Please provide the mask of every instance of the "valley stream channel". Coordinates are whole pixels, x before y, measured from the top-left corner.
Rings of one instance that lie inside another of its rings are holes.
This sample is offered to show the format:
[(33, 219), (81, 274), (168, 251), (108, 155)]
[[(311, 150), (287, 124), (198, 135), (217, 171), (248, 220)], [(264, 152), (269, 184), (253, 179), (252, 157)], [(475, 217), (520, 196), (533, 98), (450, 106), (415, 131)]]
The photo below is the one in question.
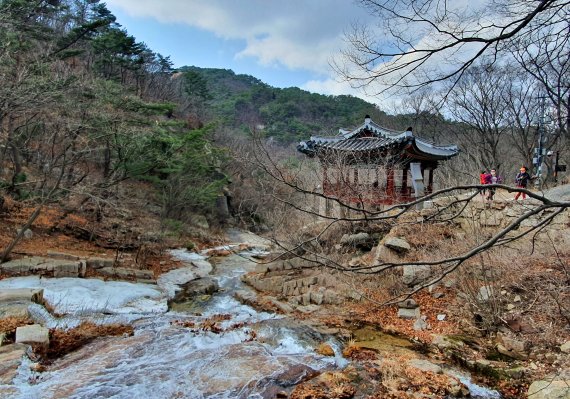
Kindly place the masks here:
[[(342, 343), (333, 336), (326, 336), (286, 316), (259, 311), (234, 299), (235, 291), (251, 289), (241, 282), (240, 276), (255, 268), (251, 251), (214, 259), (211, 277), (218, 281), (219, 291), (210, 296), (205, 296), (168, 308), (167, 302), (173, 291), (172, 285), (166, 289), (151, 285), (122, 282), (105, 282), (95, 279), (19, 277), (0, 280), (0, 288), (44, 287), (44, 298), (54, 305), (56, 312), (65, 316), (55, 318), (42, 309), (29, 309), (49, 327), (70, 328), (86, 320), (98, 323), (127, 323), (134, 327), (134, 335), (100, 338), (55, 361), (42, 372), (30, 371), (31, 360), (26, 359), (19, 368), (14, 384), (9, 387), (0, 385), (0, 397), (14, 399), (72, 398), (220, 398), (274, 398), (278, 392), (287, 391), (308, 377), (324, 371), (343, 369), (350, 362), (341, 355)], [(496, 392), (473, 384), (467, 374), (457, 374), (458, 378), (468, 387), (473, 398), (501, 398)], [(182, 261), (205, 260), (203, 256), (183, 250), (174, 250), (172, 255)], [(314, 349), (324, 341), (334, 349), (335, 356), (321, 356)], [(216, 320), (216, 328), (203, 328), (208, 320)]]

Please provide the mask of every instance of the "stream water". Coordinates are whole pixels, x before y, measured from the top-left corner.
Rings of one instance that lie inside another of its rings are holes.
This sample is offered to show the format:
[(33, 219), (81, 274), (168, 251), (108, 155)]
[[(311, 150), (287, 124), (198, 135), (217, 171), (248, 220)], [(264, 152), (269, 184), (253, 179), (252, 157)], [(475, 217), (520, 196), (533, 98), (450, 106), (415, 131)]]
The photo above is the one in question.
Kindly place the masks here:
[[(185, 310), (167, 311), (164, 307), (166, 299), (158, 296), (149, 287), (141, 286), (136, 289), (149, 291), (127, 306), (117, 307), (109, 317), (114, 321), (123, 316), (134, 326), (134, 335), (99, 339), (58, 360), (42, 373), (30, 371), (30, 361), (25, 361), (20, 368), (15, 385), (4, 391), (0, 388), (0, 396), (14, 399), (65, 398), (273, 398), (276, 393), (294, 385), (317, 371), (344, 367), (348, 362), (339, 355), (339, 344), (334, 338), (323, 336), (308, 327), (277, 315), (258, 311), (235, 300), (233, 295), (236, 290), (249, 289), (241, 283), (239, 276), (255, 267), (245, 256), (231, 255), (216, 263), (213, 276), (218, 282), (221, 291), (214, 295), (176, 308)], [(80, 289), (80, 279), (64, 279), (38, 280), (33, 284), (22, 279), (9, 279), (0, 282), (0, 286), (43, 286), (60, 282), (59, 287), (67, 285)], [(71, 326), (84, 317), (93, 320), (98, 300), (87, 298), (83, 306), (66, 319)], [(222, 332), (194, 328), (215, 315), (226, 315), (218, 324)], [(314, 349), (320, 342), (329, 342), (337, 354), (334, 358), (317, 355)], [(481, 398), (496, 398), (494, 391), (487, 390), (478, 392)], [(124, 293), (131, 288), (121, 284), (113, 288)], [(175, 254), (181, 258), (195, 256), (180, 251)], [(471, 384), (467, 378), (462, 382), (470, 384), (470, 389), (485, 389)], [(65, 309), (65, 301), (61, 297), (57, 304)], [(104, 309), (109, 309), (109, 300), (105, 299)], [(54, 295), (53, 289), (45, 295)]]
[[(214, 277), (218, 280), (220, 291), (208, 300), (198, 301), (186, 312), (173, 312), (159, 313), (160, 306), (155, 303), (147, 303), (152, 311), (146, 314), (140, 306), (136, 308), (139, 320), (133, 321), (135, 331), (133, 336), (100, 339), (58, 360), (43, 373), (30, 372), (28, 361), (21, 366), (15, 384), (17, 391), (9, 394), (10, 398), (257, 398), (271, 397), (277, 392), (300, 381), (317, 370), (344, 366), (346, 362), (342, 357), (323, 357), (313, 351), (319, 342), (328, 341), (335, 348), (339, 347), (333, 339), (322, 336), (306, 327), (275, 315), (258, 311), (235, 300), (232, 295), (236, 289), (245, 289), (238, 277), (255, 265), (242, 256), (230, 255), (216, 265)], [(212, 316), (222, 314), (228, 319), (217, 323), (225, 332), (204, 331), (182, 325), (197, 325)], [(11, 286), (30, 285), (29, 281), (21, 284), (13, 282)], [(156, 299), (149, 295), (148, 301)]]

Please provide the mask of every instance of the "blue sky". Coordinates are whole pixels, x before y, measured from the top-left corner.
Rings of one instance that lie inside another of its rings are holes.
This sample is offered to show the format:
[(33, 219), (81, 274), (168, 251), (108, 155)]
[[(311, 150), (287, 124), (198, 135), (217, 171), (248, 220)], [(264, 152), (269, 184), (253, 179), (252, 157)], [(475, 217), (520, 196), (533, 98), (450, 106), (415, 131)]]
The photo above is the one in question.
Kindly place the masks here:
[(247, 46), (244, 39), (226, 39), (217, 37), (214, 33), (179, 22), (171, 23), (163, 23), (151, 17), (135, 17), (130, 15), (121, 8), (109, 7), (116, 17), (118, 22), (125, 27), (130, 34), (136, 37), (138, 41), (145, 42), (151, 49), (164, 55), (170, 55), (171, 59), (177, 67), (188, 65), (204, 67), (232, 69), (235, 73), (252, 75), (276, 87), (300, 87), (308, 81), (316, 79), (326, 79), (328, 75), (301, 68), (291, 69), (277, 62), (270, 65), (261, 65), (255, 57), (237, 57), (235, 56)]
[(238, 73), (252, 75), (271, 85), (278, 87), (300, 87), (307, 90), (324, 94), (351, 94), (375, 101), (350, 87), (346, 82), (340, 82), (338, 77), (329, 66), (329, 61), (338, 55), (344, 44), (344, 32), (355, 22), (366, 23), (371, 19), (365, 10), (349, 0), (163, 0), (107, 0), (107, 6), (131, 35), (144, 42), (154, 51), (170, 56), (176, 67), (187, 65), (231, 69)]
[[(378, 26), (380, 21), (356, 0), (106, 0), (107, 7), (117, 16), (117, 21), (139, 41), (145, 42), (152, 50), (171, 57), (176, 67), (187, 65), (232, 69), (235, 73), (248, 74), (276, 87), (298, 87), (312, 92), (335, 95), (350, 94), (377, 104), (389, 112), (400, 110), (408, 96), (405, 91), (392, 90), (391, 84), (413, 67), (394, 68), (414, 59), (415, 55), (387, 60), (374, 67), (399, 70), (395, 73), (366, 86), (368, 93), (382, 92), (382, 96), (369, 97), (362, 91), (353, 88), (330, 68), (330, 61), (342, 62), (341, 49), (348, 49), (344, 35), (356, 25), (365, 27), (377, 45), (385, 45), (391, 41)], [(417, 74), (421, 80), (422, 73), (447, 68), (459, 59), (478, 50), (477, 46), (435, 53)], [(438, 46), (447, 39), (419, 24), (401, 28), (413, 38), (415, 48), (430, 48)], [(457, 23), (465, 23), (463, 15), (482, 15), (488, 0), (455, 0), (445, 4), (447, 10), (452, 5)], [(490, 15), (491, 21), (496, 22), (495, 14)], [(412, 80), (416, 78), (410, 74), (405, 77)], [(473, 20), (477, 28), (478, 19)], [(348, 65), (354, 72), (354, 65)]]

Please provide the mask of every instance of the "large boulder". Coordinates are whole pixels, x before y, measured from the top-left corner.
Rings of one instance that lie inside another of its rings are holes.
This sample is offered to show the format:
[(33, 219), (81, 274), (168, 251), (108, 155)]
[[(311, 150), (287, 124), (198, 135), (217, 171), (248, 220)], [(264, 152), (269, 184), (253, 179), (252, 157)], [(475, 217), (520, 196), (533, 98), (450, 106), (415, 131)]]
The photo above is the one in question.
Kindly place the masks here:
[(407, 265), (402, 268), (403, 271), (402, 282), (408, 286), (412, 286), (426, 282), (431, 276), (431, 270), (430, 266), (426, 265)]
[(526, 342), (498, 332), (497, 337), (498, 344), (497, 345), (497, 351), (502, 354), (510, 357), (516, 359), (523, 360), (528, 358), (528, 343)]
[(369, 250), (374, 246), (374, 241), (373, 237), (369, 234), (365, 232), (360, 232), (362, 233), (352, 234), (351, 235), (347, 234), (343, 235), (339, 243), (344, 246), (347, 246)]
[(188, 283), (200, 277), (195, 273), (194, 268), (190, 267), (185, 267), (183, 268), (175, 269), (161, 275), (159, 277), (157, 281), (157, 285), (164, 291), (167, 293), (168, 297), (173, 297), (177, 291), (181, 289), (180, 286)]
[(557, 380), (542, 380), (533, 382), (530, 386), (528, 392), (528, 398), (537, 399), (570, 399), (570, 380), (564, 380), (561, 379)]

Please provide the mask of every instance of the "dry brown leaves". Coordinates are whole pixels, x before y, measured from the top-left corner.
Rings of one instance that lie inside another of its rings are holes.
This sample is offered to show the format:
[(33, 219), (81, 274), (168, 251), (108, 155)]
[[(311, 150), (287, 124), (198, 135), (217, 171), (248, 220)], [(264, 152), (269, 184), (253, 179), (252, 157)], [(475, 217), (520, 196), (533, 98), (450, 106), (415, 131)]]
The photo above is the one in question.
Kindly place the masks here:
[[(455, 295), (451, 290), (439, 290), (445, 292), (445, 296), (439, 299), (435, 299), (427, 292), (421, 292), (413, 296), (421, 309), (422, 315), (427, 316), (427, 321), (432, 329), (429, 330), (417, 331), (413, 329), (414, 320), (408, 320), (397, 317), (397, 306), (379, 306), (367, 301), (368, 302), (355, 303), (351, 305), (351, 309), (360, 320), (367, 323), (380, 326), (383, 330), (419, 340), (427, 343), (432, 341), (432, 334), (455, 334), (460, 332), (460, 327), (458, 321), (454, 320), (450, 311)], [(437, 321), (437, 314), (446, 314), (446, 319), (443, 321)], [(379, 295), (371, 291), (366, 293), (373, 299)]]
[(134, 334), (132, 326), (114, 324), (112, 325), (98, 325), (89, 322), (85, 322), (75, 328), (67, 331), (59, 330), (50, 330), (50, 344), (46, 354), (49, 359), (58, 358), (79, 348), (99, 337), (111, 336), (130, 335)]
[(8, 317), (0, 319), (0, 333), (6, 333), (8, 338), (13, 338), (17, 327), (28, 325), (34, 323), (27, 317)]

